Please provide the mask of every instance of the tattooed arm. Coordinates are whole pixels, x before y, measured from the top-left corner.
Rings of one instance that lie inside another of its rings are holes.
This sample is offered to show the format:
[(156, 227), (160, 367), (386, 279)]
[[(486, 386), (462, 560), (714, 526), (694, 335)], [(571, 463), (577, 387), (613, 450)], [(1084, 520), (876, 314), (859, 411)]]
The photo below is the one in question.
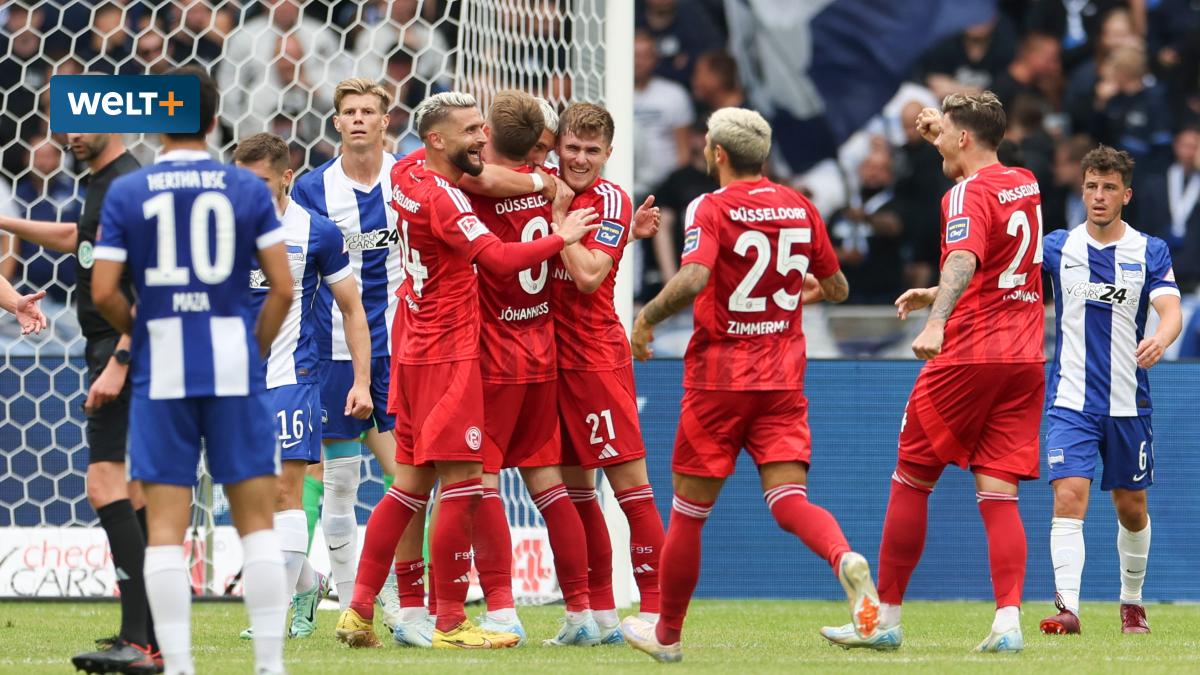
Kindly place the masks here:
[(802, 292), (802, 298), (801, 303), (805, 305), (812, 304), (823, 300), (834, 303), (841, 303), (847, 299), (849, 292), (848, 282), (842, 271), (838, 270), (832, 275), (826, 278), (818, 279), (811, 274), (806, 275)]
[(974, 275), (977, 265), (977, 260), (974, 254), (962, 250), (950, 252), (941, 272), (941, 277), (929, 318), (922, 332), (913, 342), (912, 350), (919, 359), (928, 360), (934, 358), (942, 351), (945, 324)]
[(653, 340), (653, 327), (690, 304), (705, 286), (710, 278), (711, 271), (707, 266), (691, 263), (682, 267), (653, 300), (644, 307), (635, 319), (631, 339), (634, 356), (643, 361), (653, 355), (649, 345)]

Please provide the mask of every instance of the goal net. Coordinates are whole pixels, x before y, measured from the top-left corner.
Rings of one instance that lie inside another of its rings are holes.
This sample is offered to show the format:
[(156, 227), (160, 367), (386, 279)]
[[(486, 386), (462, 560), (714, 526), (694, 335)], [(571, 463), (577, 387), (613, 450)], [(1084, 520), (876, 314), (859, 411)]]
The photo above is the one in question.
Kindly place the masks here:
[[(219, 129), (209, 139), (214, 152), (227, 161), (238, 137), (262, 131), (276, 132), (290, 142), (293, 167), (299, 174), (335, 155), (338, 141), (331, 122), (333, 84), (347, 76), (376, 77), (395, 93), (388, 131), (398, 153), (418, 147), (410, 116), (425, 95), (454, 88), (474, 92), (485, 108), (496, 91), (510, 86), (543, 96), (560, 109), (571, 100), (605, 101), (605, 0), (424, 0), (363, 3), (235, 2), (118, 3), (29, 0), (0, 7), (0, 48), (6, 56), (0, 75), (4, 106), (0, 114), (0, 215), (73, 222), (81, 212), (85, 169), (65, 148), (66, 138), (48, 128), (48, 83), (54, 74), (155, 74), (177, 65), (198, 63), (215, 76), (222, 92)], [(0, 596), (112, 596), (116, 588), (106, 540), (85, 494), (86, 455), (83, 404), (87, 391), (81, 332), (74, 313), (74, 259), (0, 233), (0, 271), (22, 291), (49, 290), (43, 307), (52, 325), (41, 336), (21, 337), (12, 316), (0, 317), (0, 346), (5, 356), (0, 381)], [(240, 566), (241, 554), (223, 495), (202, 470), (187, 542), (196, 593), (211, 595), (229, 593)], [(544, 602), (560, 597), (543, 524), (518, 475), (507, 470), (501, 479), (514, 541), (514, 592), (524, 602)], [(379, 466), (365, 461), (357, 511), (361, 525), (384, 492)], [(157, 139), (144, 135), (126, 137), (126, 143), (143, 163), (153, 162)], [(319, 528), (311, 551), (317, 568), (327, 569)]]

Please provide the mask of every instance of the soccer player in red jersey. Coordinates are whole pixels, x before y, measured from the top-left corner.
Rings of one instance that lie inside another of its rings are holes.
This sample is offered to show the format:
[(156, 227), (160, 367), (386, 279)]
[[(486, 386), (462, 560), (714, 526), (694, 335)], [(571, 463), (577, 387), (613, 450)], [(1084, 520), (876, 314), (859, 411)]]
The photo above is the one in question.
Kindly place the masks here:
[[(594, 644), (600, 633), (591, 615), (588, 593), (587, 549), (582, 521), (570, 500), (561, 473), (562, 454), (557, 414), (557, 368), (554, 328), (551, 312), (548, 261), (543, 261), (531, 268), (504, 275), (481, 270), (478, 277), (481, 315), (481, 361), (487, 443), (483, 459), (483, 497), (475, 519), (474, 559), (486, 597), (488, 613), (480, 624), (483, 629), (526, 635), (515, 611), (512, 589), (512, 546), (505, 506), (499, 492), (499, 469), (518, 467), (533, 501), (545, 520), (568, 616), (553, 644)], [(537, 171), (526, 161), (545, 130), (545, 117), (534, 97), (515, 90), (499, 91), (490, 107), (483, 158), (487, 164), (525, 173)], [(500, 199), (468, 190), (468, 195), (482, 223), (504, 242), (531, 241), (548, 235), (553, 217), (552, 203), (538, 192)], [(564, 211), (573, 194), (560, 189)]]
[(911, 347), (918, 358), (926, 360), (911, 393), (901, 425), (898, 454), (879, 552), (880, 629), (873, 639), (864, 639), (841, 627), (822, 630), (827, 639), (844, 646), (894, 649), (901, 644), (900, 611), (905, 588), (920, 558), (926, 534), (928, 497), (946, 465), (957, 464), (975, 475), (978, 503), (987, 534), (990, 568), (997, 608), (990, 635), (975, 649), (981, 652), (1011, 652), (1023, 649), (1019, 612), (1026, 565), (1026, 538), (1018, 507), (1018, 483), (1037, 478), (1039, 471), (1039, 425), (1044, 395), (1041, 213), (1038, 184), (1030, 171), (1000, 165), (995, 151), (1006, 129), (1006, 114), (994, 93), (951, 95), (944, 100), (941, 112), (928, 107), (918, 117), (918, 131), (940, 151), (946, 176), (960, 181), (942, 199), (943, 222), (941, 282), (937, 288), (909, 289), (896, 302), (900, 318), (932, 304), (930, 317)]
[(709, 170), (722, 189), (697, 197), (686, 210), (684, 249), (679, 272), (636, 318), (632, 337), (633, 355), (640, 359), (649, 358), (654, 326), (695, 301), (695, 330), (685, 356), (684, 393), (672, 464), (675, 493), (669, 531), (660, 557), (661, 617), (656, 625), (632, 616), (621, 625), (628, 643), (661, 661), (682, 660), (680, 637), (684, 618), (700, 572), (701, 530), (727, 477), (734, 472), (737, 456), (744, 447), (758, 465), (765, 501), (778, 523), (831, 565), (850, 599), (854, 631), (869, 638), (875, 630), (878, 601), (866, 558), (852, 551), (833, 515), (808, 501), (806, 483), (812, 450), (803, 385), (807, 348), (801, 324), (801, 302), (824, 298), (839, 303), (848, 296), (848, 286), (818, 211), (805, 197), (764, 177), (761, 171), (770, 149), (771, 128), (757, 111), (724, 107), (710, 116), (705, 153)]
[[(402, 532), (414, 512), (423, 508), (435, 478), (440, 481), (439, 516), (432, 535), (431, 555), (441, 574), (437, 577), (438, 615), (432, 641), (433, 648), (498, 648), (516, 646), (518, 635), (481, 630), (466, 619), (463, 606), (470, 567), (474, 514), (482, 495), (481, 470), (484, 443), (483, 395), (479, 366), (479, 300), (473, 264), (496, 274), (511, 274), (551, 257), (592, 230), (594, 215), (586, 211), (573, 212), (555, 232), (530, 243), (503, 243), (474, 214), (468, 199), (454, 184), (465, 174), (478, 175), (482, 170), (483, 120), (471, 95), (449, 92), (429, 97), (417, 109), (414, 122), (426, 148), (425, 165), (404, 164), (393, 178), (392, 206), (400, 215), (407, 279), (401, 306), (404, 314), (399, 350), (398, 437), (412, 442), (398, 444), (396, 460), (417, 470), (402, 473), (372, 515), (370, 524), (387, 531)], [(370, 623), (356, 610), (373, 600), (356, 585), (354, 600), (338, 622), (338, 638), (357, 646), (378, 644)], [(359, 566), (365, 588), (386, 576), (386, 562)]]
[(627, 243), (633, 215), (631, 200), (619, 186), (599, 176), (611, 152), (614, 124), (610, 113), (591, 103), (576, 103), (566, 109), (559, 121), (558, 151), (561, 177), (576, 195), (571, 209), (593, 208), (600, 215), (600, 227), (575, 246), (566, 247), (552, 269), (551, 277), (558, 356), (558, 404), (561, 423), (564, 461), (563, 473), (571, 500), (575, 503), (587, 533), (591, 608), (605, 643), (621, 642), (612, 586), (611, 540), (595, 491), (595, 469), (603, 468), (630, 526), (630, 551), (644, 619), (657, 620), (659, 588), (658, 558), (663, 538), (663, 523), (654, 503), (641, 436), (629, 342), (613, 305), (616, 271)]

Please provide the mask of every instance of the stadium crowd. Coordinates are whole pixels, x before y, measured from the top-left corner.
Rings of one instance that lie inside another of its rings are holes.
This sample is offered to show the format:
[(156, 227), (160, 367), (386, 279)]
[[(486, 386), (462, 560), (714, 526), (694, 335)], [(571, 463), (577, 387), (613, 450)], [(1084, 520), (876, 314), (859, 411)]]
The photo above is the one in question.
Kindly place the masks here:
[[(1167, 239), (1185, 295), (1200, 282), (1200, 3), (1186, 0), (1001, 0), (993, 18), (942, 41), (923, 53), (893, 99), (840, 149), (839, 156), (798, 175), (773, 175), (809, 195), (825, 217), (851, 288), (850, 304), (891, 304), (898, 289), (933, 284), (937, 266), (938, 204), (950, 182), (942, 176), (936, 151), (916, 135), (916, 113), (952, 92), (996, 91), (1010, 114), (1003, 160), (1030, 168), (1041, 184), (1045, 232), (1082, 222), (1079, 161), (1098, 142), (1131, 152), (1139, 166), (1128, 218), (1144, 231)], [(7, 91), (0, 138), (21, 140), (4, 145), (0, 175), (0, 215), (71, 218), (80, 205), (79, 167), (47, 128), (48, 79), (52, 74), (160, 72), (169, 66), (197, 63), (214, 73), (224, 94), (216, 146), (229, 152), (234, 138), (265, 129), (291, 140), (293, 169), (313, 168), (333, 156), (335, 135), (327, 112), (332, 84), (350, 75), (376, 73), (394, 94), (389, 129), (400, 153), (417, 147), (409, 115), (421, 98), (450, 88), (459, 16), (447, 1), (375, 0), (370, 2), (277, 0), (83, 3), (70, 0), (24, 0), (0, 8), (0, 53), (11, 53), (0, 66), (0, 88)], [(704, 122), (711, 110), (746, 103), (736, 56), (729, 51), (723, 0), (637, 0), (634, 49), (635, 201), (654, 193), (667, 226), (634, 252), (638, 303), (650, 299), (678, 269), (684, 208), (694, 197), (716, 187), (703, 162)], [(21, 255), (0, 260), (0, 273), (25, 289), (44, 288), (59, 302), (68, 302), (72, 265), (29, 244), (5, 243)], [(555, 0), (538, 0), (530, 33), (551, 37), (521, 57), (537, 69), (556, 70), (569, 32)], [(540, 93), (565, 94), (571, 83), (559, 81)], [(135, 154), (148, 161), (154, 149), (134, 144)]]

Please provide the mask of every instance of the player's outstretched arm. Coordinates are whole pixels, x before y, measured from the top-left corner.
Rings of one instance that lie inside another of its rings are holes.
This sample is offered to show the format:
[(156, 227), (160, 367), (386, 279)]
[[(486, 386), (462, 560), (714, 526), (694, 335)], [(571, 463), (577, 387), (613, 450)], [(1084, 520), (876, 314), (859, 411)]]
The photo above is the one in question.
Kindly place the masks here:
[(358, 419), (367, 419), (373, 411), (373, 403), (370, 393), (370, 374), (371, 340), (370, 333), (357, 284), (352, 274), (331, 285), (331, 290), (335, 301), (342, 314), (347, 344), (350, 353), (354, 374), (354, 381), (345, 401), (345, 414)]
[(912, 343), (912, 350), (918, 358), (926, 360), (936, 357), (942, 350), (945, 324), (974, 275), (977, 265), (977, 259), (973, 253), (963, 250), (956, 250), (949, 254), (941, 272), (941, 278), (931, 312), (924, 329)]
[(469, 192), (495, 198), (513, 197), (537, 192), (543, 194), (547, 200), (553, 201), (556, 190), (555, 181), (539, 169), (532, 173), (524, 173), (492, 164), (485, 164), (482, 173), (478, 176), (463, 175), (458, 182), (459, 187)]
[(22, 296), (16, 291), (7, 279), (0, 277), (0, 308), (14, 315), (17, 319), (23, 334), (38, 333), (47, 326), (47, 320), (36, 303), (45, 296), (45, 290), (34, 294)]
[(696, 263), (690, 263), (683, 266), (680, 270), (664, 287), (657, 296), (641, 310), (635, 320), (631, 336), (631, 343), (633, 354), (638, 360), (645, 360), (654, 354), (649, 344), (653, 341), (653, 327), (690, 304), (706, 285), (711, 275), (711, 270), (706, 266)]
[(19, 238), (58, 252), (75, 254), (77, 246), (77, 224), (72, 222), (38, 221), (0, 216), (0, 229), (10, 233)]
[(937, 287), (923, 288), (910, 289), (904, 292), (894, 303), (897, 308), (897, 315), (901, 320), (905, 320), (911, 312), (917, 311), (926, 307), (933, 303), (937, 295)]
[(131, 334), (133, 321), (132, 307), (118, 285), (126, 263), (105, 259), (96, 259), (92, 274), (92, 291), (93, 301), (101, 315), (114, 329), (123, 334)]
[(1139, 367), (1148, 369), (1155, 365), (1162, 357), (1166, 350), (1178, 337), (1182, 330), (1182, 317), (1180, 296), (1172, 294), (1163, 294), (1152, 300), (1152, 304), (1159, 317), (1159, 324), (1154, 334), (1143, 339), (1137, 347), (1135, 354)]
[(281, 241), (258, 251), (257, 256), (262, 270), (269, 285), (268, 291), (258, 318), (255, 332), (261, 354), (267, 354), (287, 314), (293, 298), (293, 278), (287, 261), (285, 244)]

